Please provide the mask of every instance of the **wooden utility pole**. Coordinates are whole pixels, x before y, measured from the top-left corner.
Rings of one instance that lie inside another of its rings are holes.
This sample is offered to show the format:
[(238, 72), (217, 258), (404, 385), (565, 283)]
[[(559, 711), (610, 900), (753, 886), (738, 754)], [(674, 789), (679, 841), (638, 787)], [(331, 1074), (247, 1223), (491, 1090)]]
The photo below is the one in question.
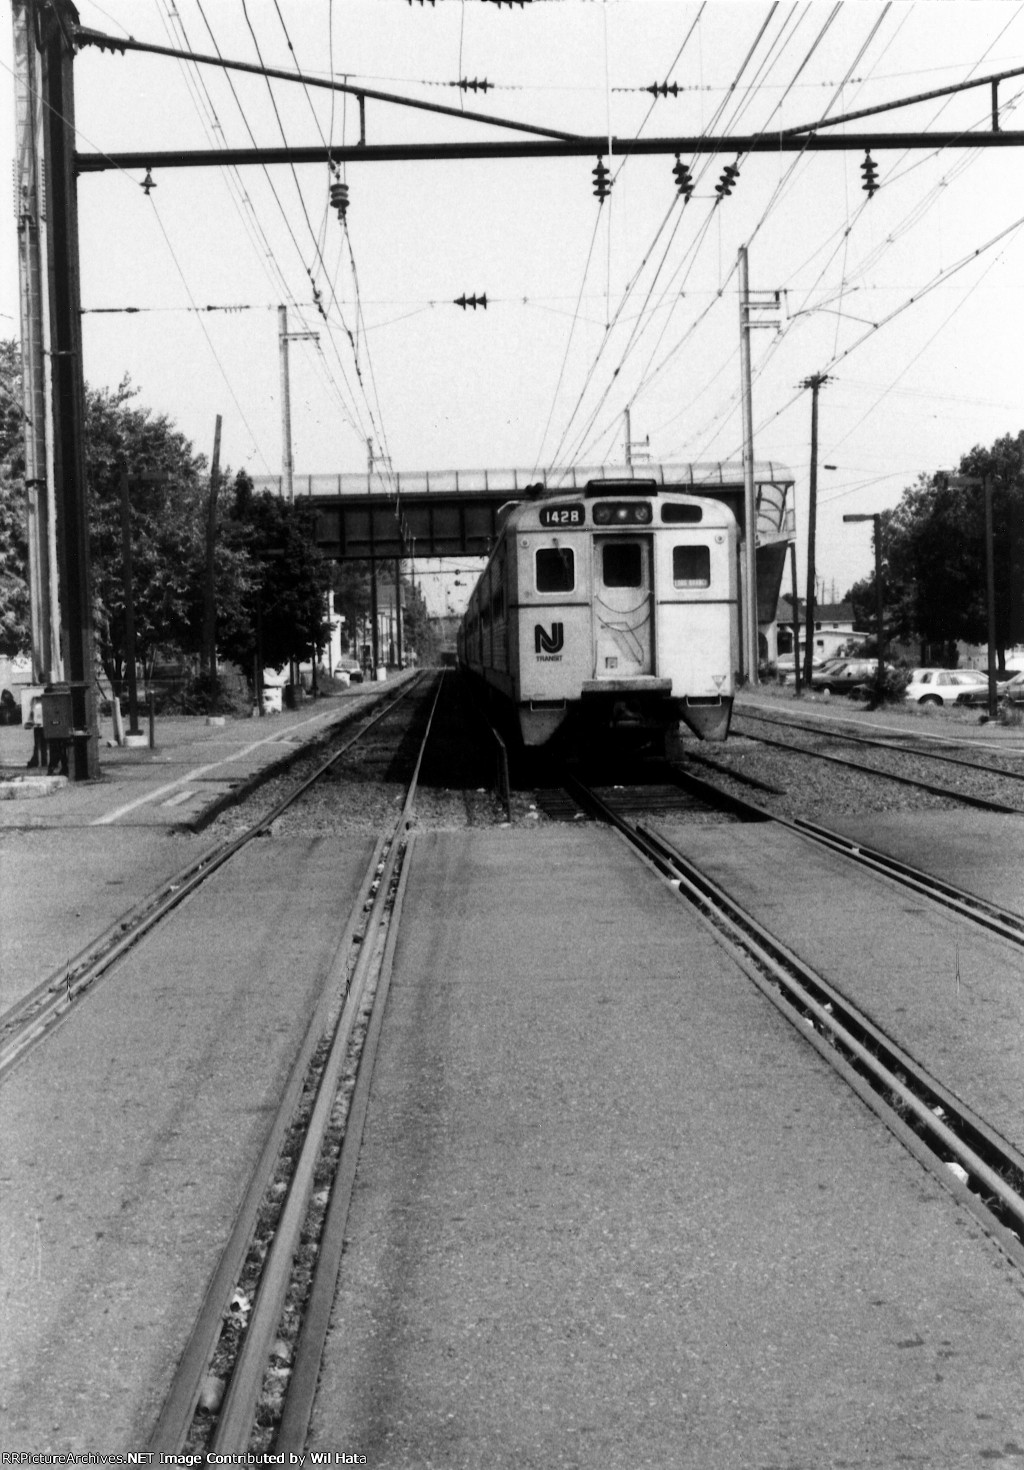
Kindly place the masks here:
[(282, 468), (283, 492), (286, 499), (292, 501), (294, 496), (291, 421), (290, 388), (287, 307), (283, 304), (278, 306), (280, 371), (282, 413)]
[(758, 685), (758, 644), (756, 546), (756, 503), (754, 473), (750, 338), (749, 293), (747, 248), (741, 245), (738, 258), (739, 285), (741, 385), (743, 438), (742, 458), (744, 485), (743, 627), (742, 631), (743, 671), (752, 686)]
[(129, 701), (129, 734), (140, 735), (138, 718), (137, 672), (131, 525), (130, 518), (130, 493), (128, 469), (123, 464), (120, 473), (120, 495), (125, 616), (126, 673)]
[(204, 592), (204, 615), (201, 666), (202, 673), (210, 680), (210, 695), (212, 699), (215, 694), (214, 683), (217, 676), (216, 649), (216, 589), (215, 562), (217, 523), (217, 506), (222, 418), (218, 413), (215, 420), (214, 444), (211, 465), (206, 544), (206, 566)]
[(16, 113), (16, 146), (15, 177), (21, 324), (21, 358), (31, 643), (33, 683), (46, 685), (61, 679), (60, 626), (52, 477), (47, 472), (48, 425), (44, 317), (45, 244), (41, 181), (43, 166), (41, 142), (44, 121), (39, 56), (32, 34), (27, 0), (13, 0)]
[(800, 386), (811, 389), (812, 399), (808, 524), (806, 587), (806, 630), (804, 656), (804, 680), (810, 685), (813, 659), (816, 588), (815, 573), (818, 451), (818, 394), (821, 386), (829, 380), (826, 374), (815, 374), (804, 380)]

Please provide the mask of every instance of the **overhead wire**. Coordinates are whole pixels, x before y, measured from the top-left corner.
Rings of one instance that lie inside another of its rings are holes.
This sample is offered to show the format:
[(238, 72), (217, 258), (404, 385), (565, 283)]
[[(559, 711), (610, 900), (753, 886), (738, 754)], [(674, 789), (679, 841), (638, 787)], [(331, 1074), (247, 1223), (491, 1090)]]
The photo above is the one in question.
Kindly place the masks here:
[[(353, 353), (355, 372), (363, 392), (365, 406), (383, 452), (383, 462), (385, 469), (385, 477), (393, 484), (390, 453), (383, 421), (383, 414), (369, 345), (365, 344), (366, 357), (377, 413), (375, 418), (373, 408), (363, 380), (359, 362), (358, 340), (345, 325), (339, 302), (338, 306), (343, 326), (349, 338)], [(346, 216), (342, 221), (344, 239), (348, 249), (356, 301), (356, 332), (358, 333), (362, 319), (362, 313), (357, 272), (353, 248)], [(291, 53), (300, 72), (301, 68), (283, 15), (277, 0), (274, 0), (274, 6)], [(317, 255), (326, 274), (326, 265), (320, 243), (314, 238)], [(317, 125), (325, 150), (325, 157), (329, 157), (329, 146), (321, 128), (317, 117)], [(304, 83), (304, 90), (311, 110), (316, 114), (308, 88)], [(335, 283), (330, 281), (332, 299), (337, 303)], [(255, 36), (250, 23), (250, 32), (257, 47), (257, 53), (263, 63)], [(248, 22), (245, 0), (242, 0), (242, 6)], [(285, 134), (278, 118), (282, 133), (282, 139), (285, 140)], [(295, 175), (296, 187), (301, 190)], [(328, 209), (325, 204), (325, 218)]]
[[(358, 410), (343, 362), (339, 359), (339, 365), (346, 392), (350, 395), (351, 403), (345, 396), (317, 340), (317, 358), (328, 385), (338, 402), (345, 420), (360, 438), (365, 438), (365, 432), (358, 421)], [(285, 208), (268, 167), (264, 163), (261, 167), (266, 182), (296, 253), (310, 282), (314, 286), (302, 249), (292, 227), (290, 216)], [(243, 125), (253, 146), (257, 147), (254, 133), (230, 72), (225, 70), (224, 77), (230, 91)], [(218, 41), (205, 11), (202, 0), (194, 0), (211, 42), (218, 57), (222, 55)], [(268, 250), (281, 273), (286, 298), (301, 316), (301, 309), (278, 263), (268, 240)], [(308, 330), (308, 324), (302, 319), (303, 330)]]
[[(765, 68), (775, 65), (789, 44), (796, 29), (787, 37), (786, 31), (796, 11), (794, 5), (784, 21), (780, 33), (773, 41), (766, 58), (762, 58), (754, 77), (746, 86), (745, 95), (729, 124), (734, 126), (741, 116), (744, 109), (759, 82), (765, 76)], [(601, 398), (593, 411), (581, 435), (577, 439), (577, 446), (573, 456), (586, 455), (587, 450), (583, 446), (583, 442), (590, 431), (596, 418), (608, 396), (632, 349), (646, 331), (654, 317), (651, 312), (645, 321), (635, 327), (620, 357), (619, 362)], [(767, 30), (768, 25), (778, 6), (773, 5), (746, 55), (728, 95), (731, 96)], [(690, 268), (701, 246), (706, 238), (714, 215), (724, 196), (718, 194), (712, 207), (712, 211), (706, 218), (690, 251)], [(705, 135), (713, 128), (720, 125), (729, 101), (727, 96), (703, 130)], [(644, 305), (648, 304), (674, 239), (675, 231), (672, 236), (649, 288)], [(664, 300), (669, 290), (673, 289), (675, 281), (685, 266), (686, 258), (682, 261), (662, 290), (659, 307)], [(719, 150), (704, 156), (698, 175), (698, 179), (702, 178), (713, 165), (715, 155)], [(670, 322), (672, 313), (682, 295), (682, 290), (676, 296), (659, 338), (662, 340)], [(630, 398), (630, 402), (635, 402), (639, 390), (635, 389)], [(735, 266), (729, 270), (727, 280), (731, 279)], [(648, 361), (648, 367), (653, 357), (653, 352)], [(702, 319), (706, 311), (700, 315)]]

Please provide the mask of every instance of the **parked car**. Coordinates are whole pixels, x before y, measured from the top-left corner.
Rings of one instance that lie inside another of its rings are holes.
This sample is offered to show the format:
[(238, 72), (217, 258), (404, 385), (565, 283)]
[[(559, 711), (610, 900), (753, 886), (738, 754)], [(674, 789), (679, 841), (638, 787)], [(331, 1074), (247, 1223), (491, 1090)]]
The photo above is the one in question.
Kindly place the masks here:
[[(978, 673), (979, 682), (962, 690), (956, 702), (960, 706), (976, 708), (988, 708), (988, 675), (982, 671), (961, 671)], [(1016, 704), (1024, 703), (1024, 673), (996, 681), (997, 699)]]
[(960, 702), (963, 695), (981, 693), (981, 703), (987, 703), (987, 675), (978, 670), (968, 669), (917, 669), (912, 671), (910, 681), (904, 694), (907, 701), (926, 706), (954, 705)]
[[(784, 685), (795, 683), (795, 671), (791, 662), (785, 665), (780, 664), (777, 673), (778, 681)], [(823, 672), (844, 661), (841, 657), (836, 656), (820, 661), (815, 660), (812, 664), (812, 674)], [(802, 684), (804, 664), (801, 657), (800, 670)]]
[(877, 669), (877, 659), (839, 659), (813, 673), (811, 679), (811, 688), (820, 692), (841, 693), (851, 693), (856, 686), (861, 686), (874, 675)]

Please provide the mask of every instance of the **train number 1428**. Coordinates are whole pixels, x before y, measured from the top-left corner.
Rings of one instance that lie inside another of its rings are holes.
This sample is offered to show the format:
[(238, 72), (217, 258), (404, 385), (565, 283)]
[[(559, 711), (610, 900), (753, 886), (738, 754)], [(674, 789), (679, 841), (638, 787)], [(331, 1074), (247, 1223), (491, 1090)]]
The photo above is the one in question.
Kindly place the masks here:
[(584, 508), (582, 504), (544, 507), (539, 510), (539, 521), (542, 526), (580, 526), (584, 524)]

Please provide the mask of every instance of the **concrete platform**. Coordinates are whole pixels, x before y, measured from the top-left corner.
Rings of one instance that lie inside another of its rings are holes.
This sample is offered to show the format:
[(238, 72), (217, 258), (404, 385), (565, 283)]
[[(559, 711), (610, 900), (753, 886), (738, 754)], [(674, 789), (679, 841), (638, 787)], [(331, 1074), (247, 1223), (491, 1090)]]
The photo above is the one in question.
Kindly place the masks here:
[(0, 1200), (0, 1444), (6, 1450), (112, 1453), (143, 1450), (232, 1224), (373, 848), (372, 839), (272, 839), (238, 855), (130, 954), (4, 1083), (2, 1188)]
[[(0, 802), (0, 1011), (6, 1010), (32, 987), (98, 937), (130, 907), (213, 845), (213, 838), (195, 834), (192, 828), (227, 797), (240, 794), (294, 754), (297, 747), (316, 738), (386, 692), (388, 685), (367, 685), (281, 715), (231, 721), (222, 727), (207, 725), (202, 717), (158, 720), (156, 750), (102, 749), (100, 781), (70, 784), (61, 778), (40, 778), (60, 783), (44, 800)], [(0, 726), (0, 777), (19, 778), (31, 749), (31, 731)]]
[(308, 1449), (363, 1454), (378, 1470), (588, 1466), (746, 1470), (775, 1467), (932, 1465), (947, 1470), (1024, 1453), (1019, 1364), (1024, 1354), (1024, 1281), (973, 1220), (900, 1146), (726, 957), (704, 926), (607, 831), (552, 829), (424, 835), (417, 840), (331, 1330)]

